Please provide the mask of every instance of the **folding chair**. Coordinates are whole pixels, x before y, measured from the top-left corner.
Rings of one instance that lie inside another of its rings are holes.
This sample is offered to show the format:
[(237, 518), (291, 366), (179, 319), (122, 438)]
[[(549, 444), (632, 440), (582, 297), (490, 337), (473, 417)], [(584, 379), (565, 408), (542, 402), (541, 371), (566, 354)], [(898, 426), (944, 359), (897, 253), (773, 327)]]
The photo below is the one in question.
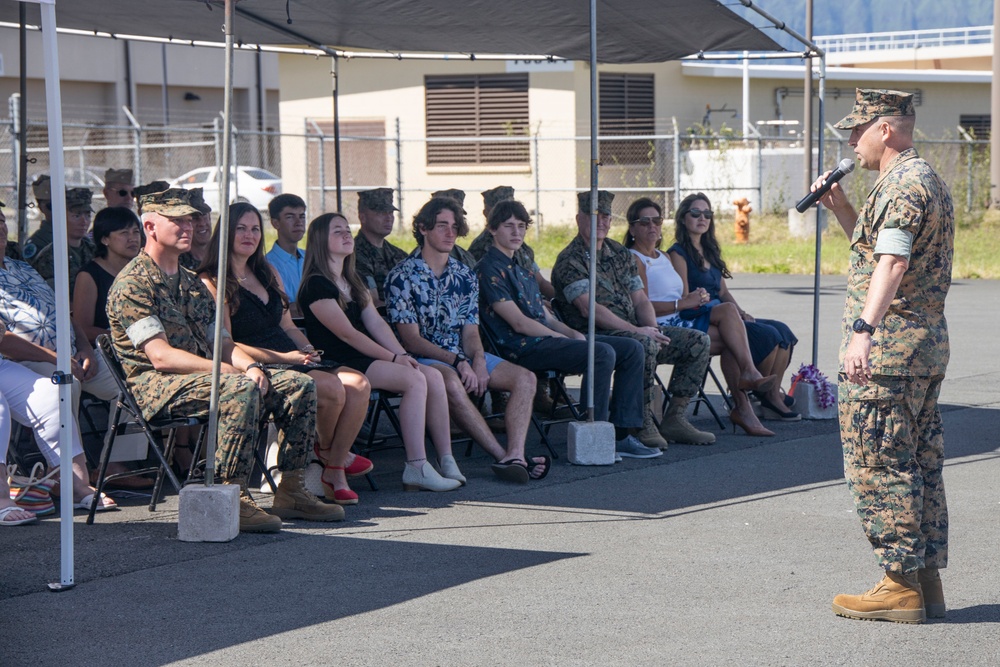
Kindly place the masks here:
[[(368, 431), (366, 436), (359, 435), (358, 441), (363, 439), (364, 443), (360, 449), (355, 445), (352, 449), (355, 453), (367, 455), (371, 452), (401, 446), (402, 440), (401, 426), (396, 413), (397, 407), (391, 401), (400, 397), (392, 392), (372, 389), (369, 406), (365, 421)], [(383, 415), (387, 418), (394, 432), (395, 436), (379, 436), (378, 431), (378, 426)], [(365, 476), (372, 491), (377, 491), (379, 487), (369, 472)], [(398, 439), (398, 444), (387, 444), (390, 438)]]
[[(119, 398), (113, 403), (106, 435), (100, 458), (97, 484), (87, 521), (88, 525), (93, 523), (97, 505), (106, 482), (118, 478), (156, 472), (157, 476), (151, 496), (149, 510), (154, 512), (162, 494), (164, 478), (168, 479), (178, 494), (182, 486), (173, 471), (170, 462), (173, 451), (175, 429), (185, 426), (201, 426), (207, 424), (207, 419), (186, 418), (146, 420), (127, 385), (121, 364), (108, 336), (102, 335), (97, 338), (97, 348), (112, 375), (119, 390)], [(108, 476), (106, 472), (115, 440), (118, 436), (142, 432), (160, 465)], [(254, 458), (272, 489), (276, 492), (276, 486), (259, 453), (259, 447), (255, 447)], [(202, 433), (194, 449), (191, 471), (195, 467), (207, 433), (207, 429), (202, 429)], [(266, 418), (257, 441), (266, 436)], [(167, 441), (163, 441), (164, 432), (168, 434)]]
[[(698, 391), (697, 397), (694, 400), (694, 409), (693, 414), (696, 415), (701, 403), (706, 406), (716, 421), (720, 429), (725, 430), (726, 426), (715, 408), (704, 392), (704, 385), (710, 374), (723, 397), (727, 408), (732, 409), (728, 398), (723, 390), (719, 381), (713, 370), (710, 366), (706, 368), (706, 373), (701, 386)], [(657, 372), (654, 376), (656, 381), (660, 388), (663, 395), (663, 405), (661, 413), (657, 421), (661, 423), (666, 411), (668, 402), (670, 397), (670, 393), (660, 375)]]

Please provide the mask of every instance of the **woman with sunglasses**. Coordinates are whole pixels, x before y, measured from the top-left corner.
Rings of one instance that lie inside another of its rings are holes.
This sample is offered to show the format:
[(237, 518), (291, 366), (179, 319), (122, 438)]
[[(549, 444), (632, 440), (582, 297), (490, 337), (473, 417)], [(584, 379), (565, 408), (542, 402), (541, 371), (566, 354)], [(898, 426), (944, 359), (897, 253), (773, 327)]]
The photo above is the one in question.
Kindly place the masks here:
[[(349, 488), (348, 477), (362, 476), (374, 468), (367, 458), (350, 453), (350, 449), (365, 419), (370, 393), (369, 384), (362, 374), (332, 363), (320, 364), (320, 354), (292, 322), (280, 277), (266, 260), (263, 252), (262, 221), (259, 211), (249, 203), (235, 203), (230, 208), (230, 224), (227, 245), (229, 257), (224, 288), (228, 307), (224, 315), (224, 324), (236, 344), (257, 362), (267, 365), (272, 364), (306, 373), (315, 381), (317, 392), (317, 440), (314, 447), (316, 457), (324, 467), (321, 479), (326, 499), (341, 505), (357, 504), (359, 496)], [(199, 276), (215, 295), (220, 238), (218, 225), (212, 235), (208, 251), (200, 268)]]
[(702, 193), (695, 193), (682, 200), (675, 215), (675, 243), (668, 251), (671, 262), (682, 280), (685, 296), (691, 289), (704, 288), (711, 299), (730, 304), (736, 309), (745, 326), (749, 347), (754, 364), (763, 376), (775, 375), (779, 380), (768, 389), (756, 388), (753, 393), (761, 403), (764, 418), (786, 421), (795, 421), (801, 418), (799, 414), (789, 410), (780, 388), (780, 381), (788, 367), (793, 349), (797, 339), (786, 324), (775, 320), (757, 320), (740, 308), (726, 284), (726, 279), (732, 277), (722, 256), (720, 247), (715, 235), (714, 217), (708, 197)]
[[(381, 389), (400, 394), (399, 417), (406, 458), (402, 479), (404, 490), (448, 491), (457, 489), (466, 482), (452, 453), (448, 404), (443, 375), (433, 367), (419, 364), (407, 353), (376, 309), (367, 286), (355, 269), (354, 242), (348, 222), (341, 213), (326, 213), (310, 222), (307, 233), (307, 246), (298, 297), (308, 337), (347, 366), (365, 374), (374, 389)], [(440, 473), (426, 460), (425, 435), (429, 435), (439, 457)]]
[(735, 408), (730, 414), (731, 421), (742, 428), (750, 435), (773, 436), (773, 432), (763, 427), (758, 420), (745, 392), (749, 390), (768, 391), (778, 383), (775, 375), (764, 377), (754, 365), (748, 344), (746, 329), (734, 304), (712, 301), (707, 290), (702, 286), (685, 293), (683, 281), (666, 254), (659, 250), (662, 239), (662, 214), (660, 206), (650, 198), (640, 198), (632, 203), (627, 212), (628, 229), (623, 243), (635, 256), (639, 274), (644, 284), (660, 325), (698, 329), (709, 334), (711, 341), (711, 354), (720, 356), (720, 365), (734, 398)]

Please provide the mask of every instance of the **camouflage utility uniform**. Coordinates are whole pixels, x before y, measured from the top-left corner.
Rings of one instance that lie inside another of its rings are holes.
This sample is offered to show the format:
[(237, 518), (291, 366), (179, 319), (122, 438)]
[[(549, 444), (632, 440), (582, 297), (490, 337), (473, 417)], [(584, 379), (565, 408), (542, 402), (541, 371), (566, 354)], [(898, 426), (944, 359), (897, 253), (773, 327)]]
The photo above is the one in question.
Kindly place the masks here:
[(877, 259), (875, 250), (881, 231), (895, 229), (913, 234), (908, 269), (882, 321), (875, 326), (869, 359), (872, 377), (867, 386), (855, 385), (841, 375), (839, 412), (847, 482), (865, 531), (883, 569), (904, 575), (921, 569), (946, 567), (948, 519), (942, 475), (944, 443), (938, 397), (949, 357), (949, 340), (944, 308), (951, 281), (954, 229), (952, 200), (946, 185), (928, 164), (911, 148), (897, 155), (882, 172), (859, 215), (852, 240), (847, 298), (843, 323), (844, 337), (840, 355), (841, 369), (852, 332), (851, 324), (861, 315)]
[(360, 232), (355, 238), (355, 245), (354, 252), (357, 272), (363, 279), (369, 288), (377, 291), (379, 300), (385, 303), (385, 279), (389, 272), (407, 256), (406, 252), (384, 240), (381, 248), (377, 248)]
[[(211, 372), (169, 373), (156, 371), (141, 346), (157, 334), (164, 334), (172, 347), (205, 358), (212, 356), (211, 337), (214, 333), (215, 299), (195, 274), (184, 268), (179, 268), (179, 280), (176, 292), (170, 288), (168, 277), (144, 251), (122, 270), (109, 295), (108, 312), (113, 342), (133, 394), (147, 418), (208, 417), (211, 381)], [(271, 388), (262, 399), (255, 382), (245, 375), (223, 373), (220, 377), (219, 412), (219, 444), (215, 459), (219, 474), (224, 480), (243, 481), (250, 474), (258, 427), (262, 414), (270, 413), (279, 431), (278, 467), (283, 471), (303, 469), (315, 436), (316, 412), (316, 393), (313, 379), (297, 372), (283, 370), (271, 372)]]
[[(696, 396), (703, 382), (710, 359), (710, 338), (698, 330), (664, 326), (659, 329), (672, 340), (664, 347), (648, 336), (621, 330), (597, 330), (598, 334), (628, 336), (644, 344), (646, 352), (644, 375), (644, 406), (652, 405), (652, 391), (658, 364), (670, 364), (674, 366), (668, 389), (673, 397), (690, 398)], [(638, 326), (635, 307), (630, 295), (635, 291), (644, 289), (631, 253), (620, 244), (605, 238), (597, 259), (596, 301), (621, 319)], [(552, 271), (552, 282), (556, 291), (554, 305), (565, 324), (586, 334), (587, 320), (573, 303), (576, 298), (589, 292), (589, 247), (578, 234), (558, 256)]]
[[(44, 220), (40, 227), (29, 239), (22, 250), (22, 255), (54, 290), (54, 254), (52, 221)], [(93, 260), (96, 255), (96, 247), (93, 240), (89, 237), (84, 237), (78, 247), (69, 246), (69, 286), (71, 299), (75, 286), (76, 277), (83, 266)]]

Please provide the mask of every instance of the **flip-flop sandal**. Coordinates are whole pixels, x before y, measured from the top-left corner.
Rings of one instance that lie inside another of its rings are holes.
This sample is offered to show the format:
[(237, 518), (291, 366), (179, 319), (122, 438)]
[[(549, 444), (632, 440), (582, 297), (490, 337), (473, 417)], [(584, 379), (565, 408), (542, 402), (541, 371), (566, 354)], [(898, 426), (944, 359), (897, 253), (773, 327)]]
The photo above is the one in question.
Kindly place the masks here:
[[(547, 456), (535, 457), (529, 457), (529, 460), (527, 469), (529, 473), (529, 478), (536, 481), (543, 479), (547, 476), (551, 467), (551, 457)], [(541, 473), (536, 476), (531, 475), (540, 467), (542, 468)], [(542, 458), (543, 462), (533, 462), (534, 458)]]
[[(96, 507), (97, 512), (117, 510), (120, 509), (113, 499), (102, 493), (100, 500)], [(93, 500), (93, 493), (86, 496), (78, 502), (73, 503), (73, 508), (86, 511), (89, 511)]]
[(512, 459), (491, 464), (491, 468), (496, 476), (503, 480), (523, 484), (527, 483), (529, 479), (528, 469), (525, 463), (517, 459)]
[[(35, 522), (37, 522), (38, 518), (34, 513), (17, 506), (8, 506), (0, 510), (0, 526), (17, 526)], [(7, 516), (16, 511), (23, 511), (29, 513), (31, 518), (19, 519), (13, 519), (7, 520)]]

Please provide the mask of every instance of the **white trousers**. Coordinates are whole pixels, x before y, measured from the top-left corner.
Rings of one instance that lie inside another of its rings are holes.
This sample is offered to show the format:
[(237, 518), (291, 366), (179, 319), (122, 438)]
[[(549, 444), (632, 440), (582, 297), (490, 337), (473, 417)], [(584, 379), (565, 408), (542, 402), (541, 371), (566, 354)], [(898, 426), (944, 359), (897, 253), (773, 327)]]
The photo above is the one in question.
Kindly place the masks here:
[[(33, 430), (38, 448), (50, 466), (58, 466), (60, 462), (60, 440), (59, 387), (51, 382), (50, 377), (44, 377), (20, 364), (6, 359), (0, 359), (0, 393), (3, 399), (4, 415), (0, 415), (0, 443), (1, 461), (5, 461), (10, 435), (10, 419), (5, 417), (8, 410), (12, 419)], [(73, 410), (67, 429), (72, 459), (83, 452), (75, 410)]]

